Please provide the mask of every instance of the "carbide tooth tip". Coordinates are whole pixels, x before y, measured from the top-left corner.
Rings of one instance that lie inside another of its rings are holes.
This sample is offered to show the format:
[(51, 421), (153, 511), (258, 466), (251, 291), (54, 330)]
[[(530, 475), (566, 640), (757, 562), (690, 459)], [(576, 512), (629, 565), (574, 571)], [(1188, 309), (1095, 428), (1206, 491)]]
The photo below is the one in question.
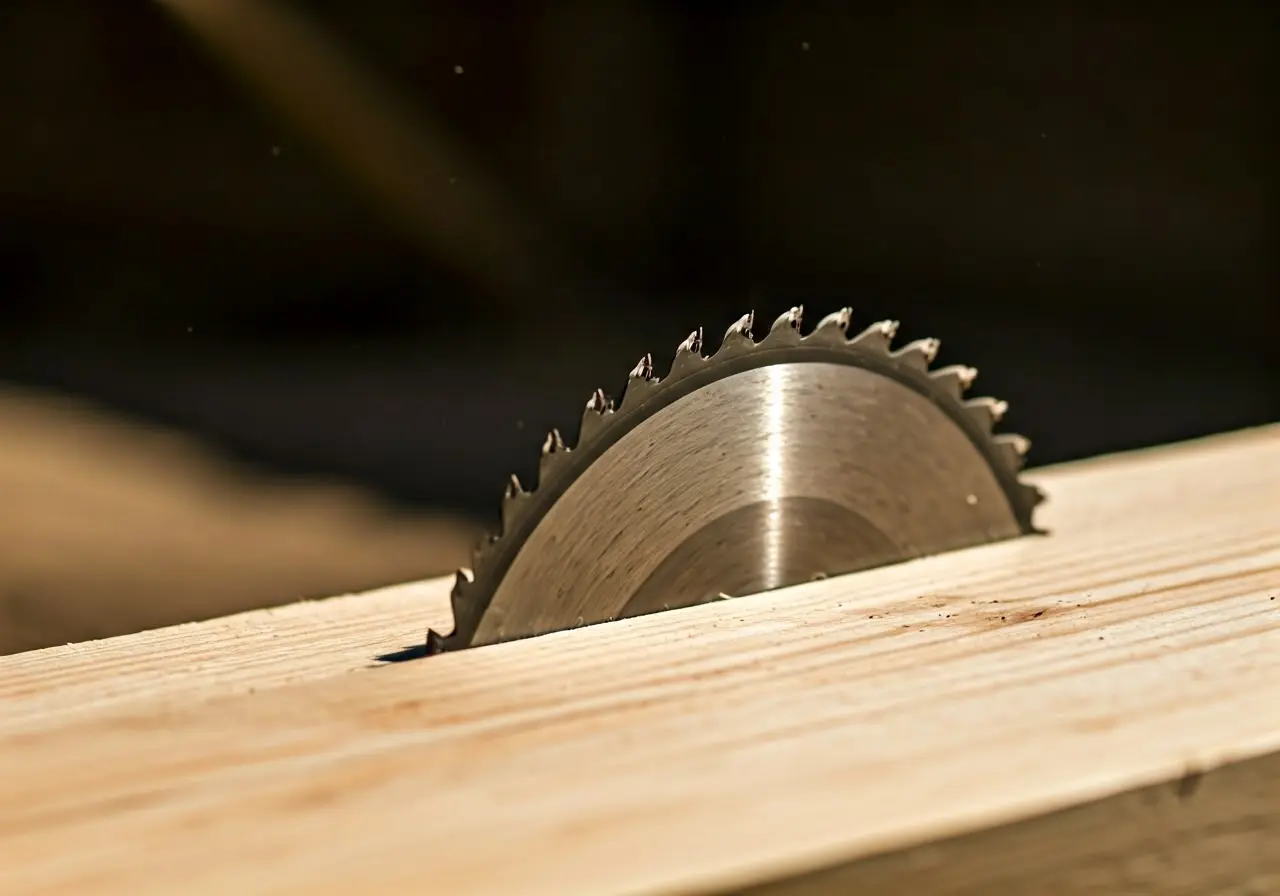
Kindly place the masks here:
[(651, 380), (654, 376), (654, 370), (651, 353), (646, 353), (639, 361), (630, 373), (630, 377), (636, 379)]
[(951, 365), (930, 371), (931, 378), (950, 387), (954, 393), (954, 398), (959, 399), (969, 390), (977, 374), (976, 369), (962, 365)]
[(1003, 419), (1008, 410), (1008, 402), (998, 399), (991, 402), (990, 406), (990, 412), (994, 422), (998, 422)]
[(1020, 434), (1012, 433), (996, 435), (995, 440), (997, 444), (1011, 451), (1020, 459), (1026, 457), (1031, 445), (1030, 440), (1026, 437)]
[(587, 411), (593, 411), (597, 413), (603, 414), (611, 409), (611, 401), (602, 389), (596, 389), (589, 398), (586, 407)]
[(890, 348), (899, 326), (898, 321), (890, 320), (881, 320), (871, 324), (850, 340), (850, 344), (860, 346), (864, 345), (870, 350), (877, 352), (883, 352), (900, 357), (902, 353), (894, 351)]
[(703, 344), (703, 330), (700, 326), (692, 332), (678, 347), (677, 351), (681, 353), (688, 353), (697, 354), (701, 353)]
[(455, 587), (468, 585), (474, 582), (474, 573), (470, 568), (462, 567), (456, 571), (455, 582)]
[(754, 310), (744, 315), (732, 324), (726, 332), (726, 339), (736, 336), (745, 336), (750, 338), (754, 321)]
[(510, 476), (506, 490), (506, 496), (509, 500), (520, 494), (524, 491), (517, 475), (513, 473)]
[(559, 430), (553, 428), (548, 434), (542, 446), (542, 454), (547, 455), (565, 450), (565, 444)]
[[(927, 370), (936, 358), (940, 347), (940, 340), (931, 337), (913, 340), (897, 350), (892, 352), (893, 357), (904, 360), (908, 364)], [(887, 343), (891, 337), (881, 331), (882, 335)], [(931, 375), (937, 376), (940, 371), (933, 371)], [(942, 371), (949, 371), (953, 368), (942, 368)]]

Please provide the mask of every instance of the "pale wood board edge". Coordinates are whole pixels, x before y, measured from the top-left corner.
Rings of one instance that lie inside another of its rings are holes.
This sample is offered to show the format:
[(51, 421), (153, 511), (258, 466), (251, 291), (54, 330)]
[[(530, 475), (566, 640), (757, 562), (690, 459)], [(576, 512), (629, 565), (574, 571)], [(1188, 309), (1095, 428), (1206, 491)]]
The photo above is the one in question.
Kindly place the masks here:
[(1280, 750), (1206, 771), (1190, 769), (1176, 778), (1018, 821), (732, 889), (702, 889), (701, 894), (735, 892), (751, 896), (823, 896), (848, 893), (869, 894), (929, 893), (941, 896), (975, 896), (979, 894), (1154, 893), (1280, 893)]

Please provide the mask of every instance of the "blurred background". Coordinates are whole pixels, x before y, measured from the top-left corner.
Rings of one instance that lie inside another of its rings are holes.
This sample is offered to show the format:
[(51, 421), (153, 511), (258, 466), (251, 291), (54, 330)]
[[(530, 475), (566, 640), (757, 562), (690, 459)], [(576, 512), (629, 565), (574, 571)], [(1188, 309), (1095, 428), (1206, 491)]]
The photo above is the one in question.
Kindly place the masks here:
[(548, 426), (574, 431), (582, 402), (598, 384), (615, 395), (638, 356), (652, 350), (660, 369), (691, 328), (717, 333), (749, 308), (767, 318), (802, 302), (813, 319), (848, 303), (858, 327), (887, 316), (902, 320), (901, 338), (941, 337), (941, 361), (979, 367), (978, 391), (1010, 400), (1009, 427), (1030, 436), (1034, 465), (1175, 440), (1280, 419), (1280, 308), (1276, 288), (1276, 14), (1267, 3), (898, 5), (891, 10), (809, 0), (741, 3), (572, 2), (187, 0), (103, 4), (80, 0), (9, 1), (0, 7), (0, 653), (439, 574), (464, 561), (477, 525), (491, 522), (508, 472), (530, 479)]

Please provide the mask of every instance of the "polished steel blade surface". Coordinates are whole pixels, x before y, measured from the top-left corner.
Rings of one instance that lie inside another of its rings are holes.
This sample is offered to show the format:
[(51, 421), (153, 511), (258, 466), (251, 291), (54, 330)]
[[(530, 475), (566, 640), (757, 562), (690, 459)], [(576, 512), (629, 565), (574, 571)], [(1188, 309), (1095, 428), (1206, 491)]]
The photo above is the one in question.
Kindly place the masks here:
[(989, 399), (964, 402), (960, 396), (975, 374), (970, 368), (927, 369), (938, 343), (927, 339), (890, 353), (891, 325), (879, 324), (850, 341), (844, 335), (848, 312), (827, 317), (811, 336), (800, 338), (798, 308), (758, 344), (750, 337), (750, 315), (733, 326), (713, 359), (702, 358), (699, 332), (685, 342), (667, 379), (655, 380), (650, 359), (641, 359), (617, 411), (600, 391), (589, 400), (577, 448), (569, 450), (555, 432), (548, 439), (539, 488), (527, 493), (514, 479), (504, 502), (504, 531), (478, 548), (475, 572), (461, 575), (454, 596), (455, 632), (446, 638), (431, 634), (432, 650), (477, 646), (751, 593), (1015, 536), (1031, 531), (1031, 513), (1040, 495), (1015, 477), (1027, 444), (1019, 437), (992, 437), (991, 426), (1003, 412), (1003, 404)]

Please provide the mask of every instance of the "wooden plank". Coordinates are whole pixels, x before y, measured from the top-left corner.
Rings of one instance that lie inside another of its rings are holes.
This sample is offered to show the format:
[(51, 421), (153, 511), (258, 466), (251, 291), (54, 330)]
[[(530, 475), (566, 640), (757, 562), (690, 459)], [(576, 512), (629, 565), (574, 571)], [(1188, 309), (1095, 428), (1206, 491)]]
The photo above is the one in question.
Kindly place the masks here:
[(1051, 533), (732, 601), (413, 662), (381, 664), (375, 658), (413, 644), (446, 613), (447, 583), (430, 583), (0, 659), (0, 890), (7, 892), (347, 892), (382, 888), (524, 893), (699, 892), (756, 884), (768, 892), (1191, 892), (1280, 886), (1280, 620), (1280, 426), (1039, 472)]
[(427, 627), (450, 627), (449, 593), (452, 577), (320, 601), (309, 601), (97, 641), (61, 646), (0, 658), (0, 731), (18, 726), (114, 711), (135, 702), (157, 711), (205, 699), (248, 694), (277, 686), (327, 679), (386, 663), (381, 657), (410, 656), (424, 643)]

